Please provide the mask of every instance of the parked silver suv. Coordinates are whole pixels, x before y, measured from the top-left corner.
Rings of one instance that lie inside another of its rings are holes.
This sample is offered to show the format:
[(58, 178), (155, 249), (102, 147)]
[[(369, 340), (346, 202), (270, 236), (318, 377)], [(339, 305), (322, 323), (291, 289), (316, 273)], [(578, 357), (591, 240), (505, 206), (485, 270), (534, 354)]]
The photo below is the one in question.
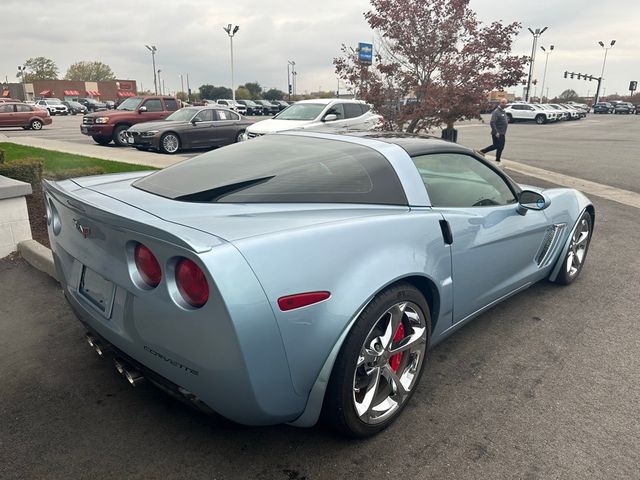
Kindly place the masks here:
[(51, 116), (58, 114), (67, 115), (69, 114), (69, 110), (67, 106), (63, 104), (61, 100), (56, 98), (49, 98), (45, 99), (37, 100), (36, 105), (37, 105), (48, 110)]

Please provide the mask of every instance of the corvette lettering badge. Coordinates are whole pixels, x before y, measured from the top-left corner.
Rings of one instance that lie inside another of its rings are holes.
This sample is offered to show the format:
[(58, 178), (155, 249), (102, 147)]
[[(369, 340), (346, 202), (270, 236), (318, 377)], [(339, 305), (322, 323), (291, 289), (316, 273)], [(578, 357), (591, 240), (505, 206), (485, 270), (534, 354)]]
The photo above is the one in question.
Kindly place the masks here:
[(82, 234), (85, 239), (90, 235), (91, 231), (92, 230), (88, 227), (84, 226), (81, 224), (75, 219), (73, 219), (74, 224), (77, 230)]

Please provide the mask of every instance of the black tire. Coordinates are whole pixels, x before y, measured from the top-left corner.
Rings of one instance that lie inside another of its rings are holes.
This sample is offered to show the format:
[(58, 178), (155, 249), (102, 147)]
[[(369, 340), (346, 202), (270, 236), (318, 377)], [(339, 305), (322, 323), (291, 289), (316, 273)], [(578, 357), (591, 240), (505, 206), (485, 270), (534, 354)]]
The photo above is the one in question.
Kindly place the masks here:
[(535, 120), (538, 125), (541, 125), (547, 122), (545, 115), (541, 114), (540, 114), (535, 117)]
[(180, 137), (176, 133), (172, 132), (164, 133), (160, 139), (159, 148), (162, 153), (169, 154), (174, 154), (180, 150), (181, 144)]
[(243, 136), (244, 136), (245, 131), (243, 130), (239, 132), (238, 132), (235, 139), (235, 143), (238, 143), (244, 140)]
[(41, 130), (43, 126), (43, 122), (42, 121), (37, 119), (33, 119), (30, 123), (30, 129), (35, 130)]
[(116, 146), (120, 146), (122, 147), (127, 146), (125, 131), (131, 126), (127, 125), (118, 125), (114, 128), (112, 137), (114, 142)]
[(111, 142), (111, 138), (99, 136), (92, 136), (93, 140), (100, 145), (106, 146), (107, 145)]
[[(354, 324), (343, 344), (334, 365), (325, 396), (323, 407), (323, 416), (332, 426), (344, 435), (359, 438), (365, 438), (376, 434), (386, 428), (397, 419), (415, 391), (423, 371), (425, 363), (425, 355), (431, 338), (431, 322), (428, 304), (420, 291), (411, 285), (403, 282), (390, 287), (378, 294), (364, 310)], [(397, 346), (398, 334), (404, 335), (403, 339), (416, 335), (416, 341), (411, 341), (412, 349), (402, 352), (399, 360), (396, 354), (388, 358), (388, 349), (383, 344), (383, 331), (389, 333), (385, 338), (390, 339), (388, 347)], [(387, 400), (398, 395), (397, 406), (391, 406), (389, 410), (376, 419), (372, 419), (368, 412), (378, 413), (373, 407), (377, 399)], [(392, 387), (387, 376), (392, 368), (394, 372), (401, 370), (398, 378), (410, 374), (408, 390), (400, 391)], [(359, 415), (357, 411), (356, 398), (365, 389), (363, 403), (371, 389), (375, 389), (365, 413)], [(401, 315), (397, 332), (393, 333), (391, 310), (403, 304), (407, 307)], [(367, 382), (371, 372), (378, 378), (372, 384), (355, 387), (363, 378)], [(408, 326), (409, 311), (413, 317), (418, 316), (420, 328)], [(366, 360), (360, 355), (365, 349), (365, 345), (370, 345), (369, 352), (379, 354)], [(389, 318), (386, 328), (379, 328)], [(411, 328), (409, 335), (405, 335), (405, 328)], [(421, 350), (415, 353), (413, 348)], [(393, 360), (398, 362), (394, 367)]]
[[(593, 229), (593, 218), (589, 212), (585, 211), (577, 222), (576, 228), (572, 235), (571, 244), (567, 253), (562, 260), (562, 264), (556, 282), (562, 285), (569, 285), (578, 277), (583, 267), (588, 251)], [(583, 232), (587, 235), (583, 238)]]
[(514, 119), (512, 115), (513, 114), (508, 113), (506, 114), (508, 123), (514, 123)]

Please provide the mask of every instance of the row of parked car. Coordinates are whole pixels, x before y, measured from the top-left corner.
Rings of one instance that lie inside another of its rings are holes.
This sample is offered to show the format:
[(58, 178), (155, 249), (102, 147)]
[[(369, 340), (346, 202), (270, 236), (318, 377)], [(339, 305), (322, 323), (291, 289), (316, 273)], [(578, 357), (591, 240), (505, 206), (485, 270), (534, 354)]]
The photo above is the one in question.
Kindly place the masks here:
[(534, 121), (538, 124), (543, 124), (565, 120), (578, 120), (585, 117), (589, 113), (590, 109), (587, 105), (574, 103), (570, 104), (534, 104), (523, 102), (513, 102), (504, 109), (509, 122), (512, 123), (518, 121)]
[(99, 144), (106, 145), (113, 141), (117, 145), (134, 147), (140, 150), (152, 150), (172, 154), (184, 149), (216, 147), (257, 137), (269, 133), (294, 129), (317, 129), (329, 132), (340, 132), (350, 130), (374, 130), (383, 124), (383, 117), (373, 112), (370, 105), (358, 100), (322, 99), (300, 101), (287, 107), (272, 118), (254, 123), (239, 113), (220, 102), (210, 102), (206, 105), (181, 107), (175, 98), (162, 96), (128, 98), (114, 111), (89, 113), (82, 118), (81, 133), (90, 136)]
[(244, 115), (258, 116), (267, 115), (272, 116), (277, 114), (281, 111), (290, 106), (288, 102), (281, 100), (267, 101), (269, 100), (244, 100), (220, 99), (215, 101), (211, 100), (204, 100), (202, 104), (209, 105), (222, 105), (232, 110)]
[(593, 109), (594, 113), (601, 114), (640, 114), (640, 105), (635, 105), (629, 102), (619, 101), (611, 101), (609, 102), (599, 102), (594, 105)]

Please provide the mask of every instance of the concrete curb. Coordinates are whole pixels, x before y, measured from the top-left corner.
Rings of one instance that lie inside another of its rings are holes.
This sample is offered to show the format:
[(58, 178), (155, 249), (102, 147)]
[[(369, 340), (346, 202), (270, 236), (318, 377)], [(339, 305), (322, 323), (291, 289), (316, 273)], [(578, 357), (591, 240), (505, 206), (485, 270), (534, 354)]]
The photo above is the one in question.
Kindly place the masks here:
[(47, 274), (56, 280), (58, 280), (51, 250), (34, 240), (27, 240), (19, 243), (18, 246), (18, 250), (22, 257), (31, 265), (35, 268)]

